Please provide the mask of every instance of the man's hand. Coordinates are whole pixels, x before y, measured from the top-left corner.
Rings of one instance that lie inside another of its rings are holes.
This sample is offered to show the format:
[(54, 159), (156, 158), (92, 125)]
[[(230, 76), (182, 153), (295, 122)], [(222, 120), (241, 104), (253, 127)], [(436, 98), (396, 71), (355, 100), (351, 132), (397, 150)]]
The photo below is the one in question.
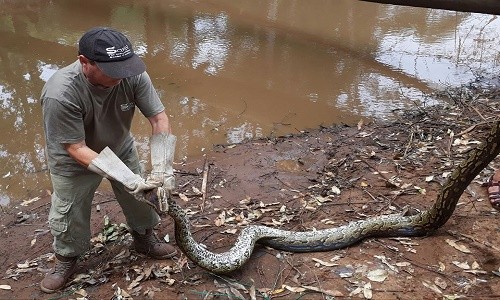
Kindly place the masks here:
[(153, 134), (151, 138), (151, 155), (152, 171), (147, 181), (152, 181), (161, 182), (163, 189), (170, 191), (175, 188), (175, 178), (173, 172), (173, 166), (172, 168), (176, 141), (175, 135), (164, 133)]
[(136, 194), (154, 189), (155, 188), (162, 186), (162, 182), (154, 180), (148, 178), (148, 180), (144, 180), (141, 176), (136, 174), (136, 179), (132, 181), (129, 181), (129, 184), (125, 186), (125, 187), (128, 192), (132, 194)]
[(168, 174), (165, 172), (152, 172), (148, 177), (146, 181), (147, 182), (159, 182), (162, 187), (167, 190), (171, 190), (175, 188), (175, 178), (173, 174)]

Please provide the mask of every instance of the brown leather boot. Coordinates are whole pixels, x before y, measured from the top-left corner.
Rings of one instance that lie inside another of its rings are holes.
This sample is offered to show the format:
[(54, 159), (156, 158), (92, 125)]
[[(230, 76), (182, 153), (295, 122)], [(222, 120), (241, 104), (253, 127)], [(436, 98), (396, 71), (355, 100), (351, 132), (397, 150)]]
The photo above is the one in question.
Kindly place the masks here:
[(53, 293), (62, 288), (63, 288), (70, 276), (72, 275), (76, 268), (77, 257), (64, 257), (56, 254), (56, 259), (54, 268), (47, 274), (40, 284), (41, 290), (46, 293)]
[(142, 235), (132, 229), (131, 233), (134, 239), (133, 248), (138, 252), (146, 255), (153, 258), (159, 259), (163, 259), (170, 258), (177, 254), (176, 249), (172, 246), (166, 243), (159, 241), (154, 233), (152, 229), (147, 229), (145, 234)]

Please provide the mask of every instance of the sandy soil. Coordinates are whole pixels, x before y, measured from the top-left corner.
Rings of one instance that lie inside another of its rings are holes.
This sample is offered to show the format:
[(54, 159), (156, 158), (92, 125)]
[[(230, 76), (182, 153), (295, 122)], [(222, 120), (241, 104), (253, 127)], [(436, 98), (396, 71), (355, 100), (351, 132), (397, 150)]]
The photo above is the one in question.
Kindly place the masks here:
[[(38, 286), (46, 271), (52, 267), (51, 236), (46, 222), (50, 204), (48, 194), (31, 203), (1, 209), (0, 256), (1, 272), (0, 299), (305, 299), (335, 299), (352, 298), (371, 299), (491, 299), (500, 297), (500, 244), (499, 213), (490, 207), (485, 188), (480, 185), (500, 166), (497, 158), (470, 184), (449, 221), (434, 233), (425, 237), (401, 238), (369, 238), (347, 248), (332, 251), (305, 253), (289, 253), (261, 246), (256, 247), (249, 261), (240, 269), (226, 275), (217, 275), (200, 268), (181, 253), (172, 260), (159, 261), (146, 258), (128, 249), (132, 239), (123, 226), (124, 218), (112, 195), (102, 190), (95, 197), (92, 217), (93, 245), (88, 254), (80, 259), (78, 273), (64, 291), (51, 295), (42, 294)], [(377, 215), (402, 212), (410, 209), (425, 210), (433, 204), (445, 178), (486, 133), (489, 120), (500, 113), (497, 97), (490, 93), (468, 101), (459, 94), (449, 106), (421, 109), (413, 113), (401, 112), (397, 120), (391, 123), (365, 120), (354, 126), (342, 125), (312, 130), (295, 135), (270, 139), (249, 141), (238, 145), (218, 145), (204, 157), (189, 159), (176, 165), (178, 187), (175, 200), (190, 213), (194, 238), (214, 252), (226, 251), (232, 246), (241, 228), (247, 224), (259, 224), (299, 231), (329, 228)], [(166, 215), (156, 230), (160, 238), (168, 237), (175, 246), (173, 221)]]

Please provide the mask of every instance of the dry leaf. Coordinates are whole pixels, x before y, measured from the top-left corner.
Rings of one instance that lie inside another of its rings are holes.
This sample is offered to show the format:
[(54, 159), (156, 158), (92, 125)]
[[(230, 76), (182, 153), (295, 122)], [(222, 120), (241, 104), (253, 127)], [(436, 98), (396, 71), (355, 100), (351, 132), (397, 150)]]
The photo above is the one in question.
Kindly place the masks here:
[(442, 178), (446, 178), (452, 173), (450, 172), (443, 172), (442, 174)]
[(283, 222), (278, 221), (273, 218), (272, 219), (271, 221), (273, 222), (269, 225), (274, 226), (282, 226), (283, 224)]
[(331, 190), (332, 192), (333, 193), (337, 195), (340, 195), (341, 191), (340, 190), (337, 186), (332, 186)]
[(140, 278), (139, 280), (135, 279), (137, 280), (133, 280), (129, 285), (127, 288), (129, 290), (131, 290), (137, 287), (138, 285), (139, 287), (140, 282)]
[(189, 199), (185, 194), (181, 193), (178, 194), (180, 199), (186, 202), (190, 201), (189, 200)]
[(249, 293), (250, 297), (251, 300), (256, 300), (256, 290), (254, 281), (251, 277), (250, 279), (252, 283), (252, 284), (249, 289)]
[(435, 285), (439, 287), (439, 288), (443, 290), (447, 288), (447, 284), (445, 280), (439, 277), (436, 277), (434, 281)]
[(479, 263), (476, 262), (478, 261), (474, 261), (471, 266), (471, 268), (477, 270), (482, 268), (480, 266)]
[(201, 191), (197, 188), (193, 186), (192, 185), (192, 190), (195, 194), (200, 195), (202, 195)]
[[(235, 288), (231, 286), (229, 286), (229, 289), (231, 292), (236, 298), (237, 299), (245, 299), (245, 297)], [(245, 290), (246, 292), (246, 289)]]
[(351, 297), (358, 294), (362, 292), (362, 288), (361, 287), (357, 287), (357, 288), (350, 292), (349, 296)]
[(426, 281), (423, 281), (422, 284), (426, 287), (430, 289), (439, 294), (442, 294), (442, 291), (435, 285)]
[(304, 288), (308, 290), (310, 290), (322, 293), (329, 296), (336, 297), (343, 297), (343, 293), (337, 290), (325, 290), (312, 286), (301, 286)]
[(420, 187), (415, 185), (415, 186), (412, 187), (420, 193), (424, 195), (426, 194), (426, 189)]
[(464, 262), (452, 261), (453, 264), (458, 267), (465, 270), (469, 270), (470, 268), (469, 264), (466, 262)]
[(163, 282), (170, 286), (171, 286), (175, 283), (175, 279), (169, 278), (168, 279), (160, 280)]
[(439, 264), (439, 269), (437, 269), (441, 272), (444, 272), (446, 268), (445, 264), (441, 262), (437, 263)]
[(120, 296), (124, 297), (121, 299), (133, 299), (127, 292), (122, 289), (121, 288), (119, 295)]
[(225, 219), (225, 223), (230, 223), (235, 221), (237, 219), (234, 217), (230, 217)]
[(299, 293), (304, 292), (306, 289), (302, 287), (293, 287), (286, 285), (282, 285), (283, 288), (292, 292)]
[(362, 138), (370, 136), (374, 133), (372, 132), (373, 133), (364, 132), (360, 132), (356, 135), (359, 137), (363, 137)]
[(224, 211), (222, 211), (216, 219), (215, 222), (214, 222), (217, 227), (221, 226), (225, 224), (225, 220), (226, 212)]
[(388, 277), (388, 273), (386, 270), (382, 269), (377, 269), (368, 272), (367, 277), (369, 280), (377, 282), (382, 282)]
[(388, 262), (387, 258), (385, 256), (381, 255), (375, 255), (374, 257), (380, 260), (381, 260), (381, 262), (391, 269), (393, 272), (397, 273), (399, 272), (397, 268)]
[(278, 288), (280, 289), (276, 289), (272, 291), (270, 291), (270, 295), (274, 295), (279, 294), (285, 291), (285, 289), (283, 288)]
[[(333, 200), (327, 197), (323, 197), (318, 195), (313, 197), (317, 202), (322, 203), (330, 202)], [(332, 189), (333, 191), (333, 188)], [(340, 191), (339, 192), (340, 194)]]
[(78, 273), (72, 281), (72, 283), (85, 282), (88, 280), (86, 279), (90, 279), (90, 275), (89, 274), (85, 274), (81, 273), (79, 275)]
[(349, 266), (345, 266), (347, 267), (341, 267), (336, 270), (335, 271), (335, 272), (339, 277), (344, 278), (348, 278), (353, 276), (355, 270), (351, 267)]
[(242, 290), (246, 292), (247, 290), (245, 286), (237, 282), (228, 282), (229, 286), (230, 286), (237, 289)]
[(446, 241), (449, 245), (458, 250), (464, 253), (471, 253), (471, 252), (466, 246), (457, 244), (456, 241), (448, 239), (446, 239)]
[(24, 262), (26, 263), (21, 263), (17, 264), (17, 267), (21, 269), (29, 268), (30, 266), (29, 262)]
[(357, 124), (357, 129), (360, 130), (361, 130), (364, 124), (364, 120), (362, 119), (360, 119)]
[(339, 264), (331, 262), (326, 262), (322, 260), (316, 258), (312, 258), (312, 260), (316, 262), (317, 264), (314, 266), (319, 267), (320, 265), (328, 267), (336, 266)]
[(34, 198), (27, 200), (23, 201), (20, 205), (22, 206), (26, 206), (41, 199), (40, 197), (34, 197)]
[(249, 196), (246, 196), (246, 197), (238, 202), (242, 205), (247, 205), (251, 203), (251, 199), (253, 199)]
[(464, 270), (464, 272), (472, 274), (487, 274), (487, 272), (483, 270)]
[(0, 289), (3, 290), (11, 290), (11, 286), (9, 285), (0, 285)]
[(396, 266), (401, 267), (406, 267), (411, 266), (411, 263), (407, 262), (399, 262), (395, 264)]
[(88, 296), (88, 294), (84, 289), (80, 289), (76, 291), (73, 293), (81, 296), (86, 297)]
[(365, 298), (366, 299), (372, 299), (373, 296), (372, 291), (372, 287), (370, 281), (363, 286), (363, 295)]

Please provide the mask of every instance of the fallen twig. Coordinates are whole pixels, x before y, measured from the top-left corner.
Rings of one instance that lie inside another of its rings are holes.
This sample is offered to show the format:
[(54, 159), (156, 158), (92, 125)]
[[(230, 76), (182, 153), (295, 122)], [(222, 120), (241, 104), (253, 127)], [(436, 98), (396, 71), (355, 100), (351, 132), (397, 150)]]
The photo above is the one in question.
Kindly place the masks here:
[(479, 122), (475, 124), (472, 125), (454, 136), (459, 137), (470, 132), (476, 128), (477, 126), (486, 125), (491, 123), (495, 121), (493, 120), (489, 121), (485, 121)]
[(208, 160), (205, 156), (205, 159), (203, 171), (203, 177), (201, 190), (202, 194), (202, 201), (201, 208), (201, 212), (204, 212), (205, 203), (207, 191), (207, 185), (209, 166)]
[(395, 184), (390, 181), (390, 179), (383, 175), (380, 171), (365, 160), (363, 159), (360, 160), (365, 163), (369, 168), (376, 172), (378, 176), (382, 178), (386, 183), (386, 186), (389, 187), (397, 187)]
[(404, 157), (406, 157), (410, 148), (411, 148), (411, 143), (413, 142), (414, 132), (412, 129), (410, 136), (410, 138), (405, 148), (405, 150), (403, 156)]
[(454, 231), (448, 230), (447, 233), (455, 237), (460, 238), (465, 238), (475, 243), (479, 246), (483, 248), (492, 249), (498, 252), (500, 252), (500, 248), (498, 248), (490, 243), (486, 241), (476, 239), (475, 237), (461, 233), (456, 232)]

